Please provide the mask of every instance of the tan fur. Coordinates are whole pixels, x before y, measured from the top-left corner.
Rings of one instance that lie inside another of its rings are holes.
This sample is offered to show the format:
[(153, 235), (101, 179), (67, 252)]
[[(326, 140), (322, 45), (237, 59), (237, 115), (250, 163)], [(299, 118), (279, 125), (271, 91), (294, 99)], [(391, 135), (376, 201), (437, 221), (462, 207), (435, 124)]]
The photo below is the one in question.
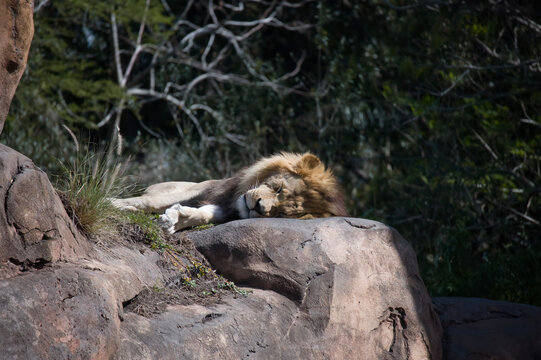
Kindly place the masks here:
[(220, 180), (211, 180), (201, 183), (171, 182), (152, 185), (142, 196), (128, 199), (114, 199), (112, 203), (121, 208), (162, 212), (167, 209), (166, 214), (161, 217), (170, 232), (186, 227), (211, 222), (223, 222), (238, 218), (261, 217), (283, 217), (304, 219), (334, 216), (347, 216), (340, 187), (331, 171), (327, 169), (314, 154), (281, 153), (261, 160), (251, 166), (242, 170), (232, 178)]
[[(247, 203), (251, 205), (257, 202), (267, 202), (269, 209), (265, 208), (263, 214), (254, 214), (254, 216), (273, 217), (313, 218), (335, 216), (348, 216), (343, 205), (341, 192), (335, 177), (330, 170), (325, 169), (325, 167), (317, 157), (309, 153), (301, 154), (283, 153), (260, 161), (248, 170), (243, 178), (241, 191), (251, 186), (256, 188), (246, 191)], [(276, 194), (275, 184), (280, 182), (283, 186), (282, 194)]]

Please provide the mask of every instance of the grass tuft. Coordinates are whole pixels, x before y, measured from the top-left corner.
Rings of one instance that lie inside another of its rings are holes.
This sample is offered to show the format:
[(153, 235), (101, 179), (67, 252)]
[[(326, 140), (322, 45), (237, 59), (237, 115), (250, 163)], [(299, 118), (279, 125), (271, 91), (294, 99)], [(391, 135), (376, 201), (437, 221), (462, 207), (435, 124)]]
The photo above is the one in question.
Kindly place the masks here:
[(56, 187), (67, 211), (82, 232), (89, 236), (95, 236), (114, 229), (115, 220), (120, 217), (120, 211), (112, 205), (109, 199), (119, 197), (128, 191), (122, 174), (124, 170), (124, 164), (118, 162), (111, 165), (107, 163), (105, 153), (95, 153), (87, 149), (83, 151), (79, 151), (74, 159), (69, 163), (61, 164), (62, 173), (56, 177)]

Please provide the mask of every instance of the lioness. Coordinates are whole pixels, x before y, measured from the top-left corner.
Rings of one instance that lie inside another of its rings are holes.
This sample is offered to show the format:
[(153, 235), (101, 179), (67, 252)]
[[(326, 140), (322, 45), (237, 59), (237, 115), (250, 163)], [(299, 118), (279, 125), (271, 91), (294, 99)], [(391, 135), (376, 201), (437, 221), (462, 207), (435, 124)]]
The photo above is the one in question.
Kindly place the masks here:
[(186, 182), (171, 182), (159, 183), (148, 187), (141, 196), (124, 199), (113, 199), (112, 204), (123, 209), (162, 213), (159, 223), (170, 233), (189, 227), (210, 223), (221, 223), (237, 219), (264, 217), (275, 217), (305, 219), (335, 216), (348, 216), (344, 203), (342, 193), (334, 175), (322, 163), (317, 157), (309, 153), (301, 154), (282, 153), (260, 160), (251, 166), (241, 170), (231, 178), (205, 181), (200, 183)]

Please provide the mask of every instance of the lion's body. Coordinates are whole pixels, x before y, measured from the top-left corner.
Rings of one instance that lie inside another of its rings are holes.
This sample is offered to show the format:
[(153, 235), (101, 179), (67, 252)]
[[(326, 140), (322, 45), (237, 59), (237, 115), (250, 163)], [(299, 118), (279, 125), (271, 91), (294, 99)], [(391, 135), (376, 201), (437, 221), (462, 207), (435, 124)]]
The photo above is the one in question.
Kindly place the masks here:
[(241, 170), (234, 177), (218, 180), (210, 180), (199, 183), (187, 182), (168, 182), (151, 185), (141, 196), (124, 199), (113, 199), (113, 205), (128, 210), (143, 210), (149, 212), (165, 213), (160, 218), (163, 226), (172, 232), (188, 227), (211, 223), (220, 223), (243, 218), (266, 217), (311, 218), (335, 216), (347, 216), (340, 188), (333, 174), (325, 168), (318, 158), (311, 154), (301, 154), (284, 153), (262, 159), (251, 166)]

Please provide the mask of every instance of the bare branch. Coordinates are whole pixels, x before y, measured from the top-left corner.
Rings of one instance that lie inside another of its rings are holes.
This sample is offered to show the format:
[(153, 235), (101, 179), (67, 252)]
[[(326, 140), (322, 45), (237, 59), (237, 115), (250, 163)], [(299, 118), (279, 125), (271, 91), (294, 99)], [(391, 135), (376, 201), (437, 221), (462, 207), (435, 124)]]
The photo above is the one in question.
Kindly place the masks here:
[[(292, 3), (287, 1), (281, 1), (280, 4), (281, 7), (292, 8), (299, 8), (304, 6), (308, 3), (318, 1), (316, 0), (303, 0), (296, 3)], [(248, 0), (248, 2), (254, 3), (258, 3), (266, 5), (270, 5), (276, 2), (272, 1), (258, 0)]]
[(204, 52), (203, 53), (201, 57), (201, 61), (203, 65), (204, 68), (207, 68), (207, 65), (206, 58), (212, 47), (214, 43), (215, 38), (215, 34), (211, 34), (211, 35), (208, 42)]
[(76, 151), (79, 152), (80, 146), (79, 148), (79, 143), (77, 139), (77, 138), (73, 132), (67, 125), (63, 124), (62, 125), (62, 126), (68, 133), (72, 139), (76, 148)]
[(171, 16), (173, 15), (173, 13), (167, 1), (165, 0), (161, 0), (162, 5), (168, 14)]
[(295, 69), (292, 72), (285, 74), (278, 79), (278, 81), (283, 81), (293, 77), (297, 75), (299, 72), (306, 57), (306, 53), (307, 52), (303, 51), (301, 56), (297, 62), (296, 65)]
[(505, 59), (493, 49), (492, 49), (487, 45), (483, 42), (477, 38), (476, 37), (476, 42), (482, 46), (488, 54), (500, 60), (501, 60), (505, 61), (514, 65), (517, 65), (521, 63), (520, 60), (506, 59)]
[(431, 94), (440, 97), (442, 97), (448, 94), (468, 73), (469, 75), (470, 70), (469, 69), (465, 71), (460, 75), (458, 77), (448, 88), (438, 93), (430, 92)]
[(182, 45), (186, 43), (187, 42), (188, 43), (183, 49), (184, 52), (188, 52), (193, 46), (194, 44), (194, 40), (199, 37), (210, 33), (218, 29), (218, 25), (214, 24), (209, 24), (204, 27), (198, 28), (192, 32), (188, 34), (181, 40), (180, 44)]
[(538, 226), (541, 226), (541, 223), (537, 220), (533, 218), (528, 215), (522, 213), (513, 208), (505, 206), (500, 206), (503, 208), (524, 219)]
[(216, 111), (207, 105), (201, 104), (194, 104), (190, 106), (190, 111), (197, 110), (203, 110), (207, 112), (213, 116), (219, 122), (223, 122), (224, 120), (222, 114)]
[(495, 160), (498, 160), (498, 156), (496, 154), (486, 142), (474, 129), (473, 132), (474, 134), (477, 138), (487, 150)]
[(181, 19), (183, 19), (189, 11), (191, 8), (193, 4), (194, 0), (189, 0), (184, 10), (180, 16)]
[(240, 12), (244, 11), (244, 4), (241, 0), (238, 6), (236, 6), (223, 2), (223, 6), (228, 9), (235, 12)]
[(100, 128), (107, 124), (110, 120), (114, 114), (116, 110), (116, 108), (113, 108), (105, 117), (104, 119), (97, 124), (97, 127)]
[(523, 102), (521, 100), (520, 105), (521, 103), (521, 107), (526, 118), (520, 119), (521, 122), (539, 127), (541, 128), (541, 124), (532, 119), (531, 118), (528, 114), (525, 107)]
[(151, 0), (146, 0), (145, 8), (137, 37), (135, 50), (132, 55), (129, 63), (125, 73), (120, 84), (120, 86), (124, 88), (131, 73), (134, 65), (137, 60), (139, 55), (143, 48), (141, 44), (146, 22), (150, 1)]
[(208, 2), (208, 10), (209, 14), (211, 17), (214, 24), (219, 25), (219, 22), (217, 17), (214, 11), (214, 7), (213, 2), (214, 1), (210, 0)]
[(43, 0), (36, 6), (35, 7), (33, 12), (36, 13), (40, 11), (43, 7), (48, 5), (49, 4), (49, 0)]
[[(113, 40), (113, 52), (118, 82), (121, 87), (140, 104), (163, 99), (169, 104), (173, 116), (178, 119), (178, 114), (183, 113), (194, 125), (204, 144), (217, 140), (206, 134), (198, 118), (198, 111), (203, 111), (211, 115), (220, 125), (225, 123), (224, 115), (205, 103), (209, 98), (221, 92), (220, 83), (227, 83), (242, 86), (265, 87), (277, 92), (313, 96), (294, 87), (285, 87), (282, 83), (293, 78), (299, 74), (306, 58), (306, 53), (302, 53), (291, 71), (271, 80), (254, 59), (248, 39), (253, 35), (269, 26), (297, 32), (310, 28), (311, 24), (297, 23), (287, 24), (278, 19), (286, 8), (297, 9), (316, 0), (303, 0), (294, 2), (282, 1), (248, 0), (231, 3), (220, 1), (219, 5), (212, 0), (207, 0), (203, 4), (207, 12), (206, 17), (194, 18), (199, 20), (193, 22), (186, 19), (196, 2), (189, 0), (185, 6), (180, 16), (172, 26), (170, 36), (158, 44), (143, 44), (144, 32), (148, 31), (147, 20), (151, 0), (146, 0), (143, 15), (139, 24), (136, 39), (122, 38), (122, 43), (128, 45), (126, 49), (121, 49), (119, 42), (119, 27), (114, 11), (111, 15), (111, 28)], [(97, 125), (101, 127), (111, 123), (111, 119), (116, 119), (111, 126), (111, 140), (121, 145), (120, 122), (122, 112), (127, 105), (127, 98), (123, 98)], [(177, 64), (191, 68), (196, 74), (190, 79), (177, 78), (164, 83), (159, 80), (163, 72), (161, 66)], [(245, 3), (261, 4), (261, 11), (256, 19), (236, 16), (245, 10)], [(247, 146), (242, 135), (233, 134), (220, 127), (221, 137), (240, 146)], [(142, 53), (152, 54), (152, 62), (145, 64), (145, 69), (138, 69), (136, 65)], [(228, 68), (224, 70), (225, 60), (232, 58), (236, 66), (234, 73)], [(160, 0), (166, 12), (172, 13), (168, 0)], [(145, 130), (155, 136), (159, 135), (138, 118)], [(180, 136), (184, 136), (181, 125), (177, 120), (176, 124)], [(122, 59), (129, 59), (124, 70), (122, 64)], [(202, 7), (198, 6), (196, 10), (201, 11)]]
[(539, 34), (541, 34), (541, 25), (537, 23), (530, 19), (525, 18), (516, 16), (515, 19), (522, 24), (528, 27)]
[(115, 14), (112, 11), (111, 16), (111, 23), (113, 39), (113, 48), (116, 68), (117, 74), (117, 80), (120, 85), (122, 83), (123, 75), (120, 59), (120, 54), (118, 38), (118, 31)]
[(146, 0), (146, 2), (142, 20), (140, 26), (139, 30), (136, 44), (139, 46), (141, 44), (146, 22), (146, 20), (148, 13), (150, 2), (150, 0)]

